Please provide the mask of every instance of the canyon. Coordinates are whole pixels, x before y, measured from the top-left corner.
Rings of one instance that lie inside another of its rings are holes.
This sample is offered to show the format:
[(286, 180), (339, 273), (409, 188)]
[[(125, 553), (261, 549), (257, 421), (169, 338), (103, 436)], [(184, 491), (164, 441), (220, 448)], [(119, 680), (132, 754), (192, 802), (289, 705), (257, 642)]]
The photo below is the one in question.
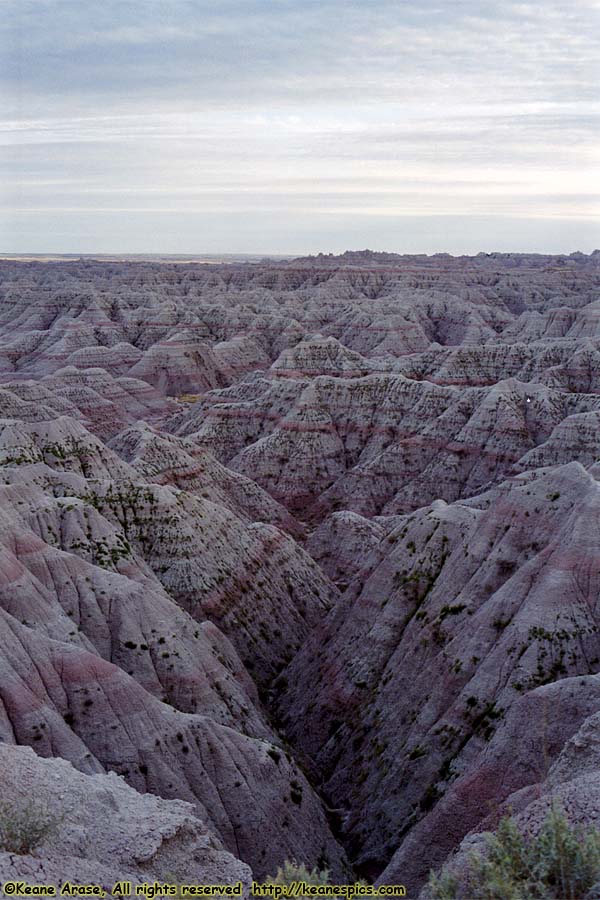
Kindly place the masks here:
[(330, 871), (333, 882), (405, 883), (409, 897), (427, 896), (427, 877), (474, 847), (507, 809), (533, 829), (556, 796), (573, 823), (594, 824), (600, 812), (600, 253), (409, 256), (365, 251), (290, 259), (217, 262), (159, 259), (0, 260), (0, 767), (5, 798), (17, 804), (38, 795), (65, 821), (34, 854), (0, 853), (1, 876), (112, 882), (122, 879), (250, 882), (273, 874), (286, 859)]

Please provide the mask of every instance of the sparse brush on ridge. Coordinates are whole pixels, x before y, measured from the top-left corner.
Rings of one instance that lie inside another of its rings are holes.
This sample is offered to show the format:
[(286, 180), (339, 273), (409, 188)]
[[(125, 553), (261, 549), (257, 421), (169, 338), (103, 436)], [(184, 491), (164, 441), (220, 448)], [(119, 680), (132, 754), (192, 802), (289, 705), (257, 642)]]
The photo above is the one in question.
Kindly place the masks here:
[(288, 885), (298, 882), (303, 882), (310, 885), (325, 885), (329, 883), (329, 877), (330, 873), (328, 869), (321, 870), (316, 867), (309, 871), (304, 864), (299, 864), (294, 860), (286, 860), (281, 868), (279, 867), (275, 876), (268, 877), (265, 882), (269, 883), (283, 885)]
[(19, 855), (25, 855), (30, 853), (55, 835), (64, 817), (51, 812), (43, 805), (29, 800), (25, 805), (18, 806), (14, 803), (4, 802), (0, 803), (0, 850)]
[(534, 838), (522, 834), (511, 816), (502, 819), (496, 832), (487, 836), (488, 850), (486, 854), (473, 853), (470, 858), (466, 876), (459, 879), (450, 873), (442, 873), (439, 877), (431, 873), (429, 887), (433, 900), (534, 900), (591, 900), (600, 894), (590, 892), (600, 880), (600, 832), (593, 827), (586, 829), (570, 825), (562, 809), (554, 806), (547, 815), (540, 831)]
[[(275, 876), (270, 876), (265, 879), (266, 883), (282, 885), (291, 885), (295, 883), (302, 882), (308, 885), (326, 885), (330, 884), (330, 870), (326, 868), (320, 870), (316, 865), (312, 870), (308, 870), (305, 864), (300, 864), (295, 860), (286, 860), (281, 868), (279, 867)], [(355, 882), (365, 887), (368, 883), (363, 879), (357, 879)], [(308, 895), (298, 894), (299, 899)]]

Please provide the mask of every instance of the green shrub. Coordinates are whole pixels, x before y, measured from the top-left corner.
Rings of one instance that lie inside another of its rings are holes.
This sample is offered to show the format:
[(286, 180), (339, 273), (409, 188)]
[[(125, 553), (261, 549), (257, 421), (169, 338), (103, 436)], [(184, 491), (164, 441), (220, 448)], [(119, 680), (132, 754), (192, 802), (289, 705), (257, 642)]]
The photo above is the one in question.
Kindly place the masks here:
[(536, 837), (523, 836), (512, 817), (504, 817), (495, 833), (487, 837), (488, 848), (485, 856), (474, 852), (470, 857), (466, 876), (459, 881), (451, 873), (444, 873), (438, 878), (432, 871), (428, 885), (434, 900), (460, 900), (467, 897), (471, 900), (582, 900), (600, 878), (600, 833), (593, 827), (586, 829), (570, 826), (562, 810), (552, 807)]
[[(268, 883), (280, 885), (290, 885), (296, 882), (303, 882), (310, 885), (327, 885), (329, 882), (329, 869), (323, 869), (321, 870), (316, 867), (309, 871), (304, 864), (298, 864), (295, 860), (291, 861), (287, 860), (283, 863), (283, 867), (279, 867), (275, 876), (268, 877), (264, 880)], [(306, 895), (297, 895), (303, 897)]]
[(0, 802), (0, 850), (19, 855), (25, 855), (30, 853), (54, 835), (58, 830), (62, 817), (52, 814), (44, 807), (36, 803), (30, 801), (22, 806), (5, 802)]

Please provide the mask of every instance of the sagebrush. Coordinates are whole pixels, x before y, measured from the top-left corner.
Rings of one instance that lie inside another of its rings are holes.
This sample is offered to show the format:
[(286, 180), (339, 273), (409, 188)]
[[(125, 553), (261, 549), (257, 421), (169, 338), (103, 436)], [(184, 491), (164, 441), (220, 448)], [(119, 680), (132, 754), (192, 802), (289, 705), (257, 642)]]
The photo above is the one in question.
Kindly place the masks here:
[(532, 837), (522, 834), (511, 816), (503, 818), (495, 833), (487, 836), (487, 850), (485, 854), (473, 853), (469, 859), (466, 872), (458, 878), (450, 873), (444, 873), (439, 877), (431, 873), (429, 887), (434, 900), (514, 900), (582, 900), (600, 880), (600, 832), (592, 827), (586, 829), (570, 825), (561, 808), (552, 808), (547, 815), (538, 834)]
[[(300, 864), (293, 860), (286, 860), (281, 868), (279, 867), (275, 876), (271, 876), (266, 879), (267, 883), (283, 885), (290, 885), (299, 882), (303, 882), (309, 885), (328, 885), (330, 872), (328, 869), (319, 869), (315, 866), (312, 870), (308, 870), (304, 864)], [(305, 896), (298, 894), (299, 898)]]
[(49, 839), (56, 833), (63, 817), (51, 812), (44, 806), (31, 800), (23, 805), (6, 802), (0, 802), (0, 850), (20, 855), (25, 855), (30, 853)]

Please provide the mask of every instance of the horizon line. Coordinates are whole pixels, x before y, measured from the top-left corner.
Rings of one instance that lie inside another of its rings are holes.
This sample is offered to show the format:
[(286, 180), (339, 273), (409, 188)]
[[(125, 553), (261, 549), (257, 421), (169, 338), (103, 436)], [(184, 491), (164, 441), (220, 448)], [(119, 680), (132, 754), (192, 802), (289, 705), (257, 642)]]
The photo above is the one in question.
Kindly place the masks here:
[(480, 250), (468, 252), (455, 253), (445, 250), (404, 252), (397, 250), (373, 250), (369, 248), (353, 249), (348, 248), (340, 252), (328, 251), (304, 251), (289, 253), (234, 251), (180, 251), (176, 252), (146, 251), (0, 251), (0, 260), (28, 258), (67, 258), (71, 259), (90, 258), (138, 258), (143, 257), (199, 259), (216, 259), (226, 257), (240, 257), (258, 259), (290, 259), (312, 257), (336, 257), (351, 254), (392, 255), (403, 257), (425, 257), (444, 256), (454, 258), (500, 255), (505, 256), (592, 256), (600, 253), (600, 247), (587, 252), (578, 249), (561, 251), (539, 250)]

